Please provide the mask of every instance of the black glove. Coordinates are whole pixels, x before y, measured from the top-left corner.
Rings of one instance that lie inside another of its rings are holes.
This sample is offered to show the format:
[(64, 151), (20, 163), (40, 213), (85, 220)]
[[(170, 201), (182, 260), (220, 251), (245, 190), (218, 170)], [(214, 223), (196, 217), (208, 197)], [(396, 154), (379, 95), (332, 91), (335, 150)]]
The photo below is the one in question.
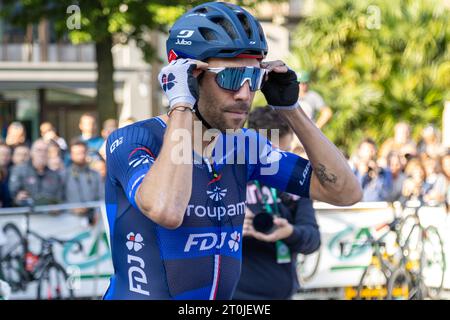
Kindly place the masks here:
[(268, 79), (261, 89), (269, 105), (274, 109), (281, 109), (283, 110), (294, 109), (298, 107), (299, 86), (298, 85), (296, 73), (293, 70), (289, 69), (286, 73), (279, 73), (272, 71), (268, 73)]

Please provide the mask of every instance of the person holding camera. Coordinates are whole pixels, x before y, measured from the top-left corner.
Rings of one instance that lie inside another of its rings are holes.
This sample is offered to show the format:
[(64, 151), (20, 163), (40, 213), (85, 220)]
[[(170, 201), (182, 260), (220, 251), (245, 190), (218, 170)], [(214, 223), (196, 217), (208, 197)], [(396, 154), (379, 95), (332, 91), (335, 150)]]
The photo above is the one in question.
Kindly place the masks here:
[[(241, 276), (236, 290), (233, 299), (238, 300), (244, 300), (269, 299), (273, 300), (290, 299), (299, 287), (296, 271), (296, 257), (298, 253), (307, 254), (314, 252), (320, 247), (320, 234), (311, 200), (306, 198), (302, 198), (267, 186), (256, 180), (247, 184), (247, 206), (243, 229), (243, 244)], [(261, 129), (267, 129), (269, 141), (274, 130), (279, 130), (279, 140), (278, 147), (282, 150), (289, 151), (293, 137), (293, 133), (288, 125), (282, 121), (277, 112), (269, 107), (257, 108), (250, 113), (248, 126), (256, 130)], [(272, 144), (275, 145), (275, 139), (271, 139)], [(284, 152), (280, 151), (281, 157)]]
[(359, 181), (363, 191), (363, 197), (361, 201), (365, 202), (378, 201), (388, 201), (392, 192), (393, 188), (392, 175), (389, 169), (378, 166), (376, 157), (377, 151), (376, 143), (371, 138), (366, 138), (359, 144), (357, 157), (354, 160), (354, 172)]

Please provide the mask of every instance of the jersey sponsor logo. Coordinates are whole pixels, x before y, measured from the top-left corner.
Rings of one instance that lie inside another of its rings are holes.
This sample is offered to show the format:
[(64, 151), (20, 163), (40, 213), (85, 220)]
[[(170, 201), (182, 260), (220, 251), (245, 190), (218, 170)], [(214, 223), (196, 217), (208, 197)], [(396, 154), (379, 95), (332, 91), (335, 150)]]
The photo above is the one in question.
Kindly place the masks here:
[[(129, 266), (128, 270), (128, 274), (129, 290), (136, 293), (149, 296), (150, 295), (149, 291), (144, 289), (144, 286), (148, 286), (148, 282), (146, 274), (144, 270), (145, 266), (144, 260), (140, 257), (128, 253), (127, 258), (127, 263)], [(143, 248), (144, 244), (144, 239), (140, 233), (129, 232), (127, 236), (126, 246), (129, 251), (133, 251), (137, 252)]]
[(226, 195), (227, 191), (227, 189), (222, 189), (217, 186), (211, 191), (207, 190), (207, 194), (211, 199), (215, 201), (219, 201), (223, 199)]
[(300, 185), (302, 185), (303, 186), (309, 173), (311, 167), (311, 163), (309, 162), (308, 162), (302, 174), (302, 178), (303, 179), (299, 180)]
[(133, 168), (143, 164), (153, 163), (155, 158), (153, 154), (148, 148), (142, 147), (138, 147), (133, 150), (130, 154), (128, 158), (129, 164), (129, 166), (133, 166)]
[(127, 236), (127, 240), (126, 245), (129, 250), (133, 250), (136, 252), (137, 252), (142, 249), (143, 245), (144, 247), (143, 238), (140, 233), (134, 234), (136, 233), (130, 232)]
[(112, 154), (117, 147), (123, 143), (123, 137), (120, 137), (117, 139), (111, 144), (110, 149), (110, 153)]
[(154, 160), (150, 155), (144, 154), (146, 155), (140, 155), (136, 158), (132, 159), (129, 163), (129, 166), (131, 166), (134, 168), (140, 165), (145, 164), (153, 163), (154, 161)]
[(174, 44), (179, 45), (189, 46), (192, 45), (192, 41), (190, 41), (183, 39), (179, 40), (181, 39), (177, 39), (176, 43)]
[(231, 239), (228, 242), (229, 247), (232, 251), (237, 252), (239, 249), (240, 240), (241, 236), (237, 231), (234, 231), (230, 236)]
[(130, 266), (128, 270), (129, 291), (148, 296), (150, 295), (149, 291), (145, 290), (142, 285), (148, 285), (147, 277), (144, 271), (145, 263), (143, 259), (137, 256), (132, 255), (128, 254), (127, 257), (127, 262)]
[(171, 89), (177, 81), (175, 81), (175, 75), (172, 73), (168, 73), (170, 74), (163, 74), (161, 80), (163, 89), (165, 92)]
[[(200, 251), (205, 251), (213, 249), (221, 249), (226, 242), (229, 248), (232, 252), (236, 252), (240, 249), (241, 234), (235, 230), (234, 232), (230, 234), (226, 232), (221, 232), (220, 236), (216, 233), (210, 232), (208, 233), (190, 234), (187, 240), (184, 248), (184, 252), (190, 252), (192, 249)], [(228, 236), (228, 242), (226, 240)]]
[(206, 217), (214, 218), (218, 217), (216, 218), (220, 221), (225, 215), (232, 217), (233, 216), (245, 215), (245, 202), (241, 202), (236, 204), (231, 204), (227, 206), (215, 206), (213, 207), (197, 205), (188, 205), (186, 211), (186, 215), (189, 216), (194, 215), (200, 218)]
[(178, 33), (177, 38), (189, 38), (194, 34), (194, 30), (182, 30)]

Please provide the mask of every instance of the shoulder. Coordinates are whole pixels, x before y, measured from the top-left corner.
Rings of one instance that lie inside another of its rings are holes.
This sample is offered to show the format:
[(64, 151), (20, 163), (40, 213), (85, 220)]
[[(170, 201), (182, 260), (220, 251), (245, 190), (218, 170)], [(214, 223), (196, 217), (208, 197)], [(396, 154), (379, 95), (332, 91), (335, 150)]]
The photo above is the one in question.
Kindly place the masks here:
[(11, 168), (11, 175), (15, 174), (19, 174), (28, 172), (32, 172), (33, 171), (31, 166), (28, 164), (21, 164), (19, 165), (13, 165)]
[(106, 144), (106, 160), (107, 166), (111, 165), (111, 159), (114, 163), (118, 161), (119, 163), (125, 161), (132, 155), (139, 156), (142, 152), (146, 153), (155, 159), (162, 146), (164, 134), (166, 127), (164, 122), (160, 119), (155, 117), (120, 128), (111, 133)]

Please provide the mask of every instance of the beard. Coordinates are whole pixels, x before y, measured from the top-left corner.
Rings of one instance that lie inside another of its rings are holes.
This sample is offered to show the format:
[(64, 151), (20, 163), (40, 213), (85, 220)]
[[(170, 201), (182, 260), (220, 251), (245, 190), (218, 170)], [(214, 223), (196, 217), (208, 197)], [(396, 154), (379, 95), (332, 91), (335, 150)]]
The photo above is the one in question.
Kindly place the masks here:
[(221, 108), (217, 107), (217, 105), (205, 105), (205, 107), (200, 109), (201, 114), (205, 119), (212, 127), (224, 132), (228, 129), (241, 129), (244, 125), (247, 119), (250, 108), (251, 107), (244, 103), (238, 103), (233, 105)]

